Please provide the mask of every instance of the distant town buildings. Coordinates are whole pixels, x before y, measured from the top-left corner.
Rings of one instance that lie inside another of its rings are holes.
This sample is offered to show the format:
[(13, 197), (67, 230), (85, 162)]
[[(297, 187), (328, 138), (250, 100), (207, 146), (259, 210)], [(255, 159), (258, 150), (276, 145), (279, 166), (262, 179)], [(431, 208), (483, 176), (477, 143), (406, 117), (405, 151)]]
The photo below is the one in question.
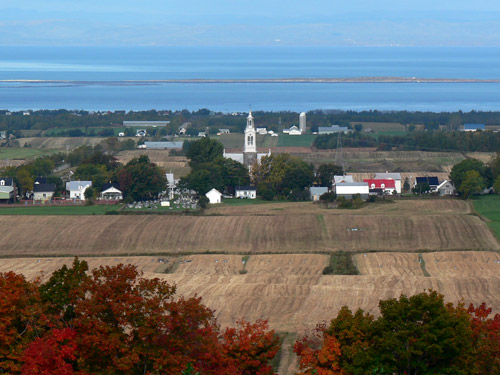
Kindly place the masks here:
[(485, 129), (486, 131), (485, 124), (464, 124), (463, 129), (463, 131), (470, 132), (474, 132), (480, 130), (484, 131)]

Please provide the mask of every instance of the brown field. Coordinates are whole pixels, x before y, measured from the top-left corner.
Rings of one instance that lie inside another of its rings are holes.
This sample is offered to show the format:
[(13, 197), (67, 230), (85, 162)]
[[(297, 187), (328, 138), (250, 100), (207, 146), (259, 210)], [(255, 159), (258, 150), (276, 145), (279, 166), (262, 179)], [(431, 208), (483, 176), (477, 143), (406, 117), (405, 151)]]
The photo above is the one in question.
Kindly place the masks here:
[[(397, 297), (401, 294), (410, 295), (431, 288), (443, 293), (449, 301), (456, 302), (462, 299), (467, 303), (471, 302), (478, 303), (485, 301), (496, 311), (500, 311), (500, 273), (494, 269), (500, 267), (498, 253), (461, 252), (425, 254), (427, 266), (433, 258), (446, 265), (443, 270), (430, 269), (431, 277), (423, 277), (416, 254), (400, 253), (356, 254), (356, 261), (362, 274), (358, 276), (344, 276), (322, 275), (322, 271), (328, 262), (328, 255), (253, 255), (248, 258), (245, 274), (240, 274), (243, 265), (241, 256), (229, 255), (192, 255), (168, 259), (155, 257), (124, 257), (82, 258), (88, 261), (91, 268), (101, 265), (111, 266), (120, 263), (133, 263), (149, 277), (159, 277), (177, 285), (179, 294), (186, 296), (200, 295), (207, 306), (215, 310), (219, 321), (223, 326), (232, 325), (236, 319), (243, 317), (253, 320), (260, 318), (269, 318), (272, 328), (282, 332), (301, 332), (314, 327), (316, 323), (332, 318), (342, 305), (348, 305), (353, 309), (362, 308), (374, 314), (378, 313), (377, 305), (380, 299)], [(45, 278), (64, 264), (71, 264), (72, 258), (25, 258), (21, 259), (1, 259), (0, 272), (11, 270), (21, 273), (32, 280), (43, 274)], [(467, 271), (454, 275), (447, 271), (456, 267)], [(168, 274), (163, 273), (169, 263), (177, 266)]]
[[(416, 176), (418, 172), (427, 175), (435, 175), (440, 172), (448, 175), (453, 166), (466, 158), (462, 153), (454, 152), (435, 152), (413, 151), (374, 151), (371, 149), (345, 149), (343, 153), (346, 167), (349, 172), (368, 172), (370, 173), (388, 171), (397, 171), (404, 172), (408, 175)], [(296, 156), (300, 157), (307, 162), (317, 165), (324, 163), (333, 163), (335, 160), (335, 150), (322, 151), (316, 150), (308, 153), (296, 153)], [(493, 156), (493, 153), (468, 153), (466, 157), (474, 157), (486, 162)]]
[(202, 253), (252, 254), (267, 253), (326, 253), (339, 250), (354, 251), (412, 251), (469, 250), (497, 250), (499, 245), (485, 223), (479, 217), (469, 214), (470, 207), (468, 203), (456, 200), (404, 200), (393, 203), (368, 205), (360, 210), (344, 210), (324, 209), (309, 202), (292, 204), (277, 203), (243, 206), (222, 206), (208, 211), (208, 216), (151, 215), (135, 216), (0, 216), (0, 234), (2, 241), (0, 256), (85, 255), (140, 255)]
[(83, 145), (87, 145), (92, 146), (96, 145), (104, 140), (106, 138), (98, 137), (29, 137), (25, 138), (19, 138), (20, 147), (24, 147), (24, 144), (28, 143), (31, 147), (35, 148), (39, 148), (56, 149), (66, 150), (66, 148), (73, 149)]
[[(295, 373), (297, 364), (292, 353), (293, 342), (297, 335), (314, 328), (316, 324), (332, 319), (344, 304), (353, 310), (361, 308), (377, 316), (379, 299), (398, 298), (402, 294), (410, 295), (432, 289), (444, 294), (447, 301), (479, 304), (484, 301), (496, 312), (500, 311), (500, 254), (492, 252), (440, 252), (423, 254), (430, 277), (424, 276), (416, 253), (372, 253), (355, 255), (355, 260), (362, 275), (355, 276), (322, 275), (322, 271), (329, 261), (328, 255), (306, 254), (294, 254), (252, 255), (247, 258), (237, 255), (190, 255), (174, 257), (108, 257), (82, 258), (89, 262), (90, 268), (126, 263), (135, 264), (148, 277), (159, 277), (177, 286), (177, 294), (189, 297), (199, 295), (204, 303), (213, 310), (222, 327), (234, 325), (235, 321), (242, 318), (252, 321), (261, 318), (268, 319), (271, 328), (287, 334), (279, 371), (281, 375)], [(11, 270), (23, 274), (30, 279), (40, 278), (44, 280), (64, 264), (71, 265), (72, 258), (18, 258), (14, 259), (0, 259), (0, 273)], [(248, 259), (244, 266), (243, 259)]]
[(168, 150), (152, 150), (141, 149), (137, 150), (123, 151), (117, 154), (117, 160), (121, 163), (125, 164), (132, 159), (146, 154), (152, 162), (165, 169), (167, 172), (172, 171), (176, 178), (182, 177), (190, 173), (190, 169), (187, 158), (182, 156), (170, 156)]

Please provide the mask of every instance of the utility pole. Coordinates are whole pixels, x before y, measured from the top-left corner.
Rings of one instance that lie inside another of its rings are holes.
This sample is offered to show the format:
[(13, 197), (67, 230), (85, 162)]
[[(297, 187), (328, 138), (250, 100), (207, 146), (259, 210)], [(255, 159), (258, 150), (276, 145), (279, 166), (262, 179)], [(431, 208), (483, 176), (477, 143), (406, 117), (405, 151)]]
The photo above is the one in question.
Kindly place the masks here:
[(345, 162), (343, 153), (342, 142), (342, 132), (338, 132), (337, 143), (336, 151), (335, 156), (335, 164), (340, 166), (342, 167), (343, 175), (345, 175)]

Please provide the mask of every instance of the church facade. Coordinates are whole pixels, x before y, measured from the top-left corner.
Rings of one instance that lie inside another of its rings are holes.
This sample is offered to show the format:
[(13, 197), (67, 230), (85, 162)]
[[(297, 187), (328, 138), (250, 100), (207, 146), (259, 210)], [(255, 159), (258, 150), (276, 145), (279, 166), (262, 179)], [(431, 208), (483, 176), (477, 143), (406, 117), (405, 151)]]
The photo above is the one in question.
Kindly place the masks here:
[(227, 152), (224, 150), (223, 156), (232, 159), (241, 163), (250, 168), (255, 161), (260, 161), (262, 157), (271, 155), (271, 150), (269, 149), (267, 153), (259, 153), (256, 144), (256, 130), (253, 116), (250, 110), (247, 120), (247, 124), (245, 129), (244, 138), (244, 143), (243, 152)]

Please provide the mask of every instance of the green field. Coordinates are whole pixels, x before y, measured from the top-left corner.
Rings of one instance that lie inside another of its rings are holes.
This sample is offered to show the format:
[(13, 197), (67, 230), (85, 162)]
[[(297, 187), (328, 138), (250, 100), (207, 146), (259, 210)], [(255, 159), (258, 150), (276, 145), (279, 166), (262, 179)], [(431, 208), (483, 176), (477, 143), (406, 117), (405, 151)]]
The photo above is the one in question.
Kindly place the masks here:
[(500, 195), (489, 195), (485, 196), (474, 198), (473, 202), (475, 210), (484, 217), (488, 219), (488, 224), (499, 240), (500, 240)]
[(62, 151), (55, 149), (42, 149), (36, 148), (24, 147), (22, 148), (0, 148), (0, 160), (13, 159), (20, 159), (24, 160), (53, 154)]
[(317, 135), (309, 134), (297, 136), (285, 134), (280, 134), (278, 138), (278, 142), (277, 147), (311, 147)]
[(84, 205), (64, 206), (35, 206), (15, 204), (9, 207), (0, 207), (0, 215), (103, 215), (109, 211), (117, 211), (122, 205), (94, 205), (88, 206)]
[(229, 206), (241, 206), (254, 205), (272, 203), (276, 203), (276, 202), (264, 200), (259, 198), (253, 199), (246, 199), (232, 198), (228, 198), (223, 200), (223, 204)]

